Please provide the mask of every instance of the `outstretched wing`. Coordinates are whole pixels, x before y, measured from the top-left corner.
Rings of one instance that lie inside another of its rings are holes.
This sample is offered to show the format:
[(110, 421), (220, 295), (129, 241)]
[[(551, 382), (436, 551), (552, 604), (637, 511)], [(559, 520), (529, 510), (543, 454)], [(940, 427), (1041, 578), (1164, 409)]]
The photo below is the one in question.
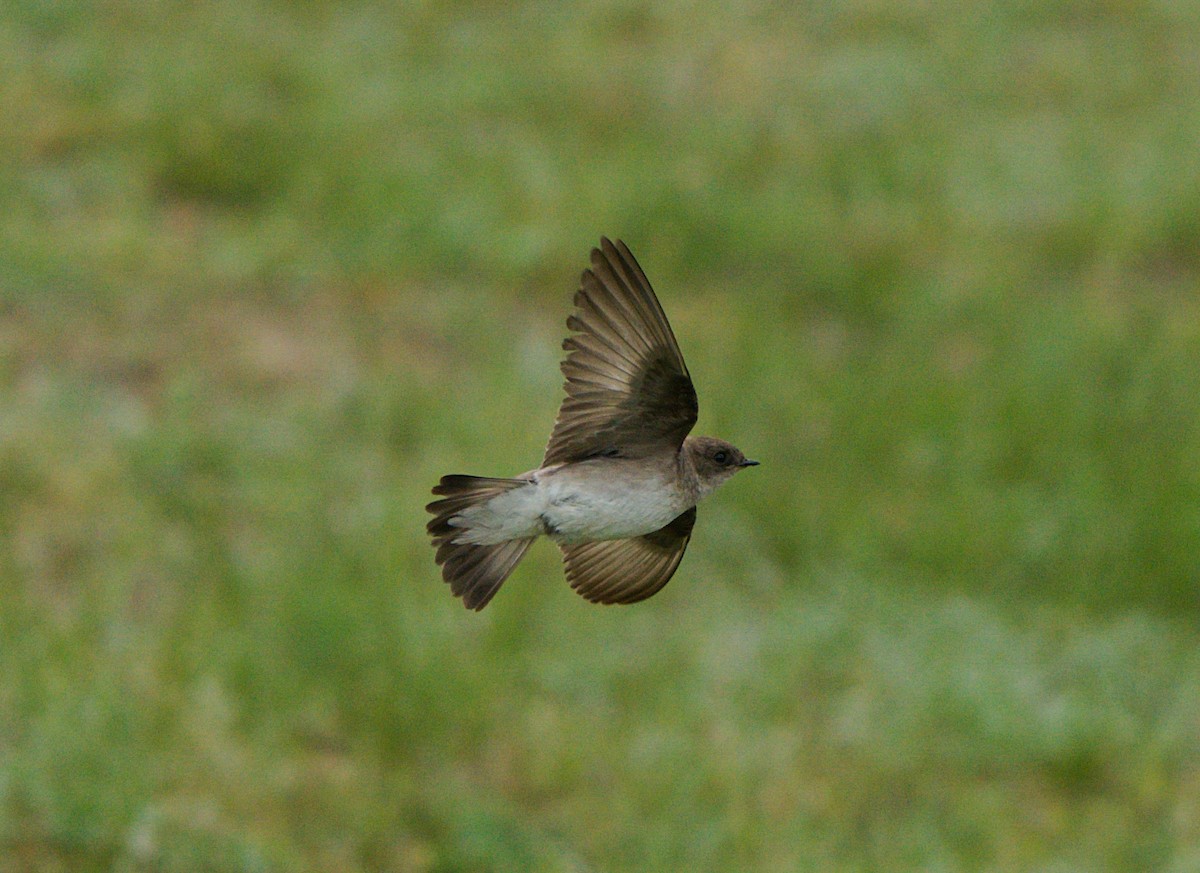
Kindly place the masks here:
[(653, 533), (633, 538), (592, 542), (573, 545), (561, 545), (568, 581), (578, 593), (591, 602), (610, 604), (629, 604), (648, 598), (665, 586), (682, 560), (695, 520), (697, 510), (693, 506), (667, 525)]
[(562, 345), (568, 354), (562, 365), (566, 394), (543, 459), (543, 466), (605, 455), (637, 457), (677, 448), (697, 421), (697, 399), (693, 384), (665, 314), (639, 265), (623, 242), (601, 238), (601, 248), (591, 251), (591, 268), (584, 271), (575, 298), (576, 312), (567, 319), (567, 326), (578, 334), (568, 337)]

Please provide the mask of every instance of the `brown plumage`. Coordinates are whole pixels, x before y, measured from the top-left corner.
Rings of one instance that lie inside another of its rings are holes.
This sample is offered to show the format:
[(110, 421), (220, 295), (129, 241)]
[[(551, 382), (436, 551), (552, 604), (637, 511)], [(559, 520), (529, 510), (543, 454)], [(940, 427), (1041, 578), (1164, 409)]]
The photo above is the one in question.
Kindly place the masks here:
[(457, 475), (443, 477), (432, 493), (441, 497), (426, 507), (435, 516), (427, 525), (445, 581), (468, 608), (481, 609), (490, 601), (535, 538), (546, 534), (561, 545), (568, 582), (587, 600), (600, 603), (633, 603), (653, 595), (668, 582), (681, 561), (695, 522), (697, 502), (738, 470), (756, 464), (731, 445), (715, 438), (687, 436), (697, 419), (697, 395), (669, 323), (640, 266), (624, 243), (602, 239), (581, 279), (568, 327), (575, 333), (564, 341), (565, 395), (540, 468), (507, 480)]

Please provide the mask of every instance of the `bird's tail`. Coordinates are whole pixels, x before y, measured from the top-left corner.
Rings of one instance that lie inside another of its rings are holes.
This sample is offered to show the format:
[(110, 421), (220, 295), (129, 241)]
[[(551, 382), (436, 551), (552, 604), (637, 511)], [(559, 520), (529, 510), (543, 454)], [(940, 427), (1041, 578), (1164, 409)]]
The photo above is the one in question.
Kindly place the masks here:
[(484, 503), (505, 492), (530, 485), (527, 480), (490, 478), (461, 475), (449, 475), (442, 477), (432, 493), (443, 498), (426, 505), (426, 510), (435, 516), (426, 526), (436, 549), (436, 562), (442, 566), (443, 579), (449, 584), (454, 595), (460, 597), (467, 608), (477, 610), (484, 608), (518, 564), (534, 538), (520, 538), (489, 545), (455, 542), (466, 530), (458, 517), (467, 509)]

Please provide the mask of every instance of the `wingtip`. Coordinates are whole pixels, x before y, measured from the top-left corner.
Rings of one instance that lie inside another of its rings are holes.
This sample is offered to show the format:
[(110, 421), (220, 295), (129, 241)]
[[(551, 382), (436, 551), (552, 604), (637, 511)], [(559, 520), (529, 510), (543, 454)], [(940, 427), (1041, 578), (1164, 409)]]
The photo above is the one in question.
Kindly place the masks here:
[(598, 259), (602, 261), (610, 262), (615, 260), (619, 262), (629, 250), (623, 241), (619, 238), (614, 240), (606, 236), (601, 236), (599, 247), (592, 250), (592, 259), (594, 264)]

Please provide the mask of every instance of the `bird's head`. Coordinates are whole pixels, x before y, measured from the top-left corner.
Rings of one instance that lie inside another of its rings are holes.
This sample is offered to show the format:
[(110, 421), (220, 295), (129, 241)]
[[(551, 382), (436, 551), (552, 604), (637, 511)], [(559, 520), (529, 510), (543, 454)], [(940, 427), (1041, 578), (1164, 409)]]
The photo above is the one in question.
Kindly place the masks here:
[(702, 496), (709, 493), (740, 470), (747, 467), (756, 466), (759, 462), (747, 459), (741, 451), (729, 443), (714, 437), (687, 437), (684, 443), (684, 450), (689, 457), (699, 480)]

